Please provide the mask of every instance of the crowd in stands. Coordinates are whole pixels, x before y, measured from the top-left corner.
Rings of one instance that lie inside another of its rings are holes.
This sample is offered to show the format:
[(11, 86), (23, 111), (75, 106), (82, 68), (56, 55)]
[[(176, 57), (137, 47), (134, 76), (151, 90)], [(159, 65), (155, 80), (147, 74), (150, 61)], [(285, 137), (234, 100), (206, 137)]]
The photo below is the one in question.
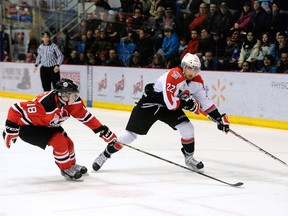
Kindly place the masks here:
[[(65, 57), (64, 64), (115, 66), (157, 68), (171, 68), (179, 64), (184, 55), (188, 52), (198, 55), (202, 62), (202, 70), (217, 70), (228, 71), (288, 73), (288, 41), (287, 37), (288, 27), (288, 0), (282, 0), (167, 0), (120, 0), (122, 8), (112, 9), (107, 0), (94, 0), (96, 8), (94, 12), (87, 13), (85, 18), (80, 22), (77, 34), (71, 36), (68, 30), (57, 33), (53, 40), (61, 49)], [(36, 55), (35, 50), (39, 43), (32, 35), (28, 47), (29, 54)], [(28, 60), (33, 61), (33, 57)]]

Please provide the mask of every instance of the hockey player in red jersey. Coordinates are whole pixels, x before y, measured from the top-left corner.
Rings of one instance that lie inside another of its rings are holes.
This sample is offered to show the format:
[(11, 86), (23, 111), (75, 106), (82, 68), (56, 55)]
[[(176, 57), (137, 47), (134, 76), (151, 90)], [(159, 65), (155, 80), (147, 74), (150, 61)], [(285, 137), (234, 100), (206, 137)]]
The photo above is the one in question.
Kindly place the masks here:
[(220, 114), (216, 107), (207, 95), (204, 87), (204, 83), (199, 73), (201, 65), (199, 58), (195, 55), (188, 53), (182, 58), (181, 66), (173, 68), (157, 79), (155, 83), (147, 84), (142, 97), (133, 109), (125, 131), (119, 134), (117, 139), (108, 144), (106, 148), (95, 160), (93, 164), (93, 170), (98, 171), (110, 156), (119, 150), (124, 146), (120, 143), (128, 144), (132, 143), (137, 137), (137, 135), (146, 135), (153, 124), (158, 120), (162, 121), (175, 130), (178, 130), (181, 136), (181, 142), (182, 146), (181, 150), (184, 156), (186, 165), (196, 170), (202, 170), (204, 165), (201, 161), (197, 161), (194, 157), (195, 144), (194, 131), (194, 127), (182, 109), (188, 110), (196, 114), (200, 114), (200, 109), (206, 113), (218, 122), (218, 129), (227, 133), (229, 130), (229, 122), (226, 114)]
[(12, 141), (15, 143), (18, 136), (24, 141), (26, 142), (44, 149), (48, 146), (52, 146), (55, 162), (61, 170), (61, 174), (68, 180), (73, 180), (81, 178), (83, 174), (87, 173), (87, 167), (76, 164), (76, 158), (74, 150), (74, 144), (67, 134), (61, 126), (63, 122), (72, 116), (90, 128), (96, 133), (100, 132), (100, 136), (105, 142), (110, 143), (117, 136), (106, 126), (101, 124), (99, 120), (88, 111), (79, 95), (78, 87), (72, 80), (64, 78), (57, 82), (55, 90), (46, 92), (38, 96), (32, 101), (19, 102), (10, 107), (7, 118), (5, 128), (3, 132), (3, 137), (6, 145), (9, 149)]

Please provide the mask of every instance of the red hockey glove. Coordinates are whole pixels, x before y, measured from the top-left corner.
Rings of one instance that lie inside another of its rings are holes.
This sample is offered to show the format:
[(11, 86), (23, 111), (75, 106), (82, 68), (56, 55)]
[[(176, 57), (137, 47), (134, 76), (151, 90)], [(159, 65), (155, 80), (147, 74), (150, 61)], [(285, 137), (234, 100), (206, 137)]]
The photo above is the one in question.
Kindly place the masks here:
[(6, 130), (4, 130), (2, 135), (5, 142), (7, 148), (10, 148), (11, 144), (11, 140), (14, 144), (15, 143), (17, 138), (19, 135), (19, 126), (16, 124), (8, 120), (6, 120), (5, 129)]
[(117, 136), (111, 131), (110, 130), (106, 125), (102, 125), (104, 126), (101, 126), (101, 129), (99, 137), (101, 137), (106, 143), (110, 143), (115, 141), (117, 138)]
[(200, 103), (191, 98), (187, 100), (181, 100), (180, 105), (180, 107), (186, 110), (190, 110), (189, 111), (194, 113), (198, 115), (200, 114), (200, 111), (201, 107)]
[(217, 123), (217, 125), (218, 129), (226, 133), (229, 131), (229, 124), (230, 124), (228, 120), (228, 116), (225, 114), (223, 114), (216, 119)]

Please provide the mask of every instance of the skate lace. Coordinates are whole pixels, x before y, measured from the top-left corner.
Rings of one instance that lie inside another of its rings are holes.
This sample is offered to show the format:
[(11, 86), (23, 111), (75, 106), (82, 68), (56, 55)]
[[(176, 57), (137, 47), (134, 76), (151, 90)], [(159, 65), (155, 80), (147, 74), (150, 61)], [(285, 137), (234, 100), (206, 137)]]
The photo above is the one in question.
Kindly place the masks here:
[(102, 166), (105, 162), (107, 159), (107, 157), (102, 153), (95, 159), (94, 163), (96, 163), (100, 166)]

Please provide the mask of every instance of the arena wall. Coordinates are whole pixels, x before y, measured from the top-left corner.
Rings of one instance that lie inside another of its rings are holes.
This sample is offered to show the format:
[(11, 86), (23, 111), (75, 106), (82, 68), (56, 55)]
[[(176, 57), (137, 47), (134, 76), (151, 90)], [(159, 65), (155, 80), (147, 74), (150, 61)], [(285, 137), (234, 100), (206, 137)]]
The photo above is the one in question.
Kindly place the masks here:
[[(221, 112), (226, 112), (231, 123), (283, 129), (288, 130), (288, 74), (247, 73), (237, 72), (203, 71), (200, 73), (204, 80), (206, 90), (208, 95), (214, 102)], [(147, 83), (154, 82), (161, 74), (165, 73), (166, 69), (129, 68), (125, 67), (78, 66), (72, 65), (61, 65), (61, 76), (74, 80), (79, 85), (81, 97), (85, 100), (88, 107), (93, 107), (131, 111), (136, 102), (139, 100)], [(30, 99), (43, 92), (41, 84), (39, 72), (33, 72), (34, 64), (18, 63), (9, 63), (1, 62), (0, 73), (0, 96), (5, 97), (11, 97), (21, 99)], [(199, 119), (207, 119), (206, 117), (187, 113), (190, 118)]]

